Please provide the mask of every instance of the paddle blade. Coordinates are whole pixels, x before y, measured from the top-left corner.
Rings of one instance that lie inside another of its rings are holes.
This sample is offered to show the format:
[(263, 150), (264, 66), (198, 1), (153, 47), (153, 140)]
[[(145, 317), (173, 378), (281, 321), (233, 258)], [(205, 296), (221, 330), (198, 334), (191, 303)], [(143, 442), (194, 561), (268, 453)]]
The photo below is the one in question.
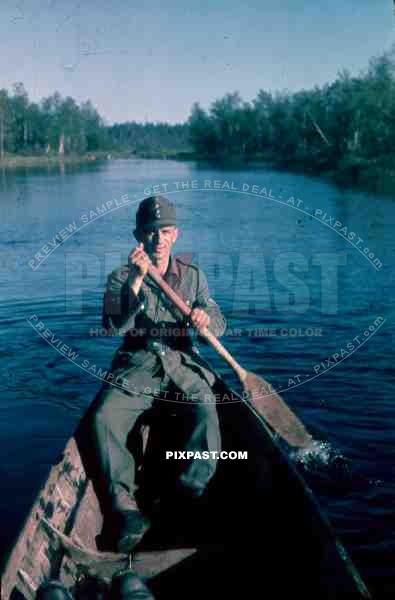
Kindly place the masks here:
[(262, 417), (266, 420), (270, 427), (292, 446), (299, 448), (307, 448), (312, 444), (313, 438), (307, 431), (302, 423), (277, 393), (272, 391), (269, 384), (265, 380), (248, 371), (247, 375), (243, 382), (245, 392), (252, 404)]

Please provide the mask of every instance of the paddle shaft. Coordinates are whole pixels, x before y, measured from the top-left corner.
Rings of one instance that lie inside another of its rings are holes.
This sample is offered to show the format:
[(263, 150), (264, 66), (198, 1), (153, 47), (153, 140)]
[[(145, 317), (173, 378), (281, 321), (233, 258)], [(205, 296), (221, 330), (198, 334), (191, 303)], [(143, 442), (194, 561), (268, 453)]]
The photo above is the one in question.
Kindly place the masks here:
[[(209, 331), (207, 327), (203, 329), (199, 330), (199, 334), (207, 340), (214, 348), (235, 371), (242, 382), (246, 379), (247, 373), (221, 343), (216, 336)], [(189, 317), (192, 311), (192, 310), (174, 291), (163, 279), (158, 270), (152, 264), (148, 270), (148, 274), (153, 279), (166, 295), (173, 303), (185, 316)]]
[[(242, 368), (216, 337), (206, 328), (198, 330), (200, 335), (204, 337), (234, 370), (238, 376), (244, 390), (256, 409), (265, 419), (268, 424), (292, 446), (303, 448), (309, 447), (313, 440), (301, 422), (276, 392), (272, 392), (265, 380)], [(180, 310), (183, 315), (189, 317), (192, 310), (174, 291), (163, 279), (156, 267), (150, 265), (147, 273), (176, 307)]]

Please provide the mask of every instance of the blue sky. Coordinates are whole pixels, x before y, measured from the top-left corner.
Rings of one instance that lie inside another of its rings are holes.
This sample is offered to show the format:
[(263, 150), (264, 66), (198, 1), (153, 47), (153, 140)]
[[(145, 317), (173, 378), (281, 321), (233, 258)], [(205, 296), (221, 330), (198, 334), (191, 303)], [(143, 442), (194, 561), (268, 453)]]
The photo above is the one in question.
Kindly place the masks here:
[(58, 90), (64, 96), (69, 95), (80, 101), (90, 98), (108, 123), (128, 120), (182, 122), (188, 117), (193, 102), (198, 101), (205, 107), (228, 92), (239, 91), (244, 100), (252, 100), (260, 89), (271, 91), (288, 89), (293, 91), (333, 81), (340, 69), (347, 68), (355, 75), (366, 67), (370, 58), (388, 49), (395, 40), (393, 2), (389, 0), (231, 0), (139, 0), (68, 0), (2, 0), (0, 7), (0, 87), (10, 88), (14, 82), (23, 81), (31, 99), (37, 100)]

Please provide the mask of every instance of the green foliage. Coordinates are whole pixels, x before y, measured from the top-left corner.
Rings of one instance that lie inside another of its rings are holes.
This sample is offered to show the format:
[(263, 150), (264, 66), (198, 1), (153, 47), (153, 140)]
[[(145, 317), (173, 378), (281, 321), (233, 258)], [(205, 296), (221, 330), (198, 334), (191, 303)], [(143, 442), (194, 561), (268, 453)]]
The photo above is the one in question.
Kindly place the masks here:
[(327, 170), (356, 173), (373, 164), (395, 164), (395, 45), (392, 50), (371, 60), (365, 72), (354, 78), (344, 69), (333, 83), (294, 93), (287, 91), (273, 93), (260, 89), (252, 102), (244, 102), (237, 91), (215, 100), (207, 111), (197, 103), (193, 104), (188, 122), (181, 124), (125, 122), (107, 126), (90, 100), (79, 104), (71, 97), (63, 98), (58, 91), (37, 103), (31, 102), (22, 83), (16, 83), (11, 93), (0, 88), (0, 159), (7, 153), (28, 154), (81, 154), (98, 151), (152, 157), (170, 156), (194, 151), (200, 156), (228, 158), (232, 156), (245, 157), (259, 157), (277, 164), (319, 171)]
[(78, 105), (72, 97), (64, 98), (57, 92), (43, 99), (38, 103), (30, 102), (26, 91), (22, 83), (16, 83), (13, 88), (13, 94), (4, 89), (0, 89), (0, 158), (4, 157), (5, 153), (25, 155), (53, 155), (82, 154), (98, 151), (161, 156), (179, 151), (190, 151), (191, 147), (188, 139), (189, 130), (187, 125), (170, 125), (166, 123), (151, 124), (126, 123), (107, 126), (90, 100)]
[(187, 124), (180, 124), (172, 125), (165, 123), (148, 123), (126, 122), (128, 123), (116, 124), (107, 128), (108, 143), (111, 150), (115, 151), (131, 153), (141, 156), (154, 157), (170, 156), (175, 153), (180, 152), (187, 152), (191, 150), (191, 146), (188, 139), (189, 130)]
[(89, 101), (78, 105), (73, 98), (69, 97), (64, 98), (57, 92), (37, 103), (30, 102), (26, 91), (22, 83), (18, 83), (13, 86), (13, 95), (9, 94), (7, 90), (0, 90), (0, 153), (3, 146), (3, 156), (5, 152), (26, 155), (67, 153), (79, 154), (100, 149), (103, 141), (106, 137), (106, 129), (100, 116), (97, 111)]
[(232, 155), (259, 156), (279, 164), (301, 166), (315, 171), (358, 168), (369, 160), (377, 161), (395, 153), (395, 71), (395, 46), (391, 51), (371, 60), (367, 70), (358, 77), (352, 77), (345, 69), (339, 73), (336, 81), (319, 88), (291, 93), (286, 91), (273, 94), (261, 89), (252, 103), (244, 103), (238, 93), (228, 94), (214, 102), (207, 112), (195, 103), (189, 116), (190, 140), (195, 150), (201, 155), (227, 157)]

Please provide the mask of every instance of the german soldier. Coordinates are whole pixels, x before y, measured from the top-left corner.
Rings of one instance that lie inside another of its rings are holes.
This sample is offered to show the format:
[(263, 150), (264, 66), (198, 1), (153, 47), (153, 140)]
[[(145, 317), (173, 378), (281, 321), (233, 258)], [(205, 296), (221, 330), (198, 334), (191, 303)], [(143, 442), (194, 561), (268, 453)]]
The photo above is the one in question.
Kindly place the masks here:
[[(112, 272), (108, 279), (104, 299), (103, 326), (115, 334), (125, 333), (123, 344), (115, 354), (112, 365), (113, 375), (122, 376), (129, 384), (121, 389), (106, 382), (96, 398), (93, 415), (93, 433), (96, 451), (110, 504), (120, 523), (118, 542), (118, 549), (123, 552), (131, 551), (149, 527), (149, 519), (140, 511), (136, 502), (135, 461), (127, 446), (127, 439), (138, 418), (153, 406), (155, 389), (165, 400), (170, 384), (183, 393), (182, 398), (193, 398), (194, 402), (184, 401), (174, 404), (176, 410), (188, 411), (187, 442), (184, 450), (198, 452), (209, 451), (209, 458), (189, 460), (179, 477), (178, 485), (194, 497), (201, 497), (215, 471), (216, 461), (210, 451), (220, 451), (220, 435), (214, 395), (211, 388), (216, 376), (195, 350), (189, 333), (191, 323), (197, 331), (207, 327), (217, 337), (225, 332), (226, 323), (217, 304), (210, 296), (206, 277), (200, 268), (170, 253), (178, 237), (175, 207), (163, 196), (157, 195), (143, 200), (138, 209), (134, 234), (139, 245), (129, 254), (128, 263)], [(165, 280), (192, 308), (189, 322), (171, 306), (156, 283), (145, 277), (150, 263), (154, 264)]]

